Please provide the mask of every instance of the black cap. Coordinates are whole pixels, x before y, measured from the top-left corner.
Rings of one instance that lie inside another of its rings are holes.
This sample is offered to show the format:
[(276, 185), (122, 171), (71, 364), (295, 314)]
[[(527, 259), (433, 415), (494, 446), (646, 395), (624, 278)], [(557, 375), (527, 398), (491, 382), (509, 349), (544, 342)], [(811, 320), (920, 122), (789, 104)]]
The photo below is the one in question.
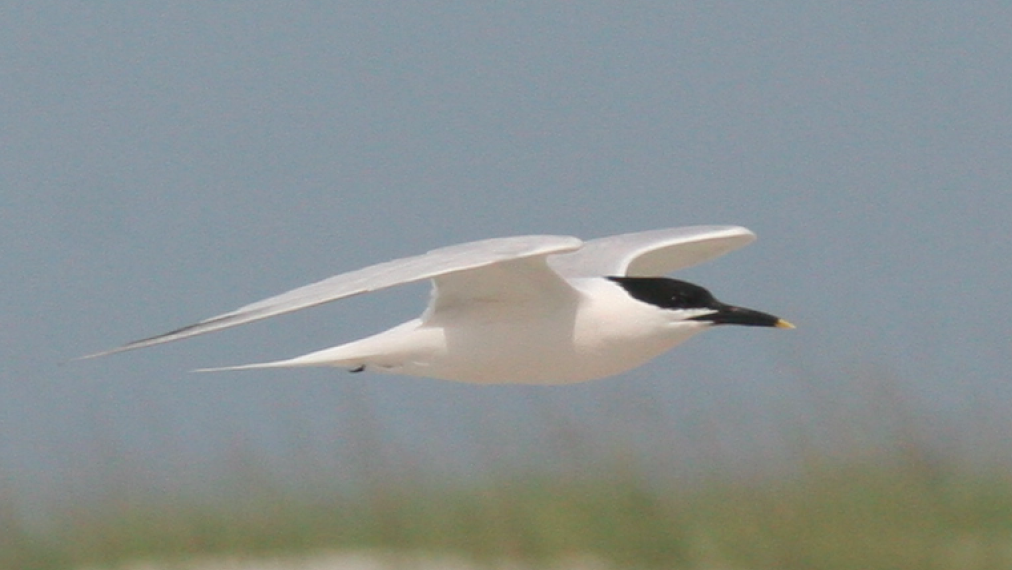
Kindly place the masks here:
[(714, 312), (686, 319), (712, 323), (716, 325), (727, 324), (784, 328), (794, 328), (792, 324), (778, 317), (758, 311), (726, 304), (719, 301), (706, 288), (684, 281), (662, 277), (607, 277), (624, 288), (629, 295), (638, 300), (665, 309), (675, 310), (690, 309), (708, 309)]

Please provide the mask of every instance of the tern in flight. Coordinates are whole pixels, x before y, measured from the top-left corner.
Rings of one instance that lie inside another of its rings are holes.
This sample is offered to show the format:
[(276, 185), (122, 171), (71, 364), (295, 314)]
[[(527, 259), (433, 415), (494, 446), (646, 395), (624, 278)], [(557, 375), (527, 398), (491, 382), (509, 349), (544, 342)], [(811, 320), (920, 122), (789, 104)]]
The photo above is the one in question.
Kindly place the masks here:
[(536, 235), (489, 239), (436, 249), (424, 254), (382, 263), (329, 278), (157, 336), (84, 357), (94, 357), (156, 345), (241, 325), (356, 295), (431, 278), (432, 290), (429, 304), (421, 316), (373, 336), (285, 360), (202, 370), (206, 371), (317, 366), (343, 367), (354, 372), (365, 370), (475, 383), (565, 384), (612, 376), (639, 366), (703, 331), (721, 325), (793, 328), (787, 321), (766, 313), (722, 303), (702, 286), (666, 277), (670, 272), (697, 264), (751, 243), (756, 235), (738, 226), (695, 226), (630, 233), (585, 241), (569, 236)]

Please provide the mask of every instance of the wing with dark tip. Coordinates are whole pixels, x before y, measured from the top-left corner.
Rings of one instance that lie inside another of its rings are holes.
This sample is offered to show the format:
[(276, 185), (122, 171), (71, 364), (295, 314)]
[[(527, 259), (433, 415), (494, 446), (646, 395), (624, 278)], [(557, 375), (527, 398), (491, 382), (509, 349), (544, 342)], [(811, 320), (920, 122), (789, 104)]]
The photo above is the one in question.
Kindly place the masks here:
[(160, 335), (132, 342), (120, 347), (88, 355), (80, 358), (91, 358), (139, 348), (152, 346), (237, 326), (326, 303), (351, 296), (395, 286), (477, 269), (504, 262), (576, 250), (581, 246), (582, 241), (575, 237), (538, 235), (490, 239), (436, 249), (425, 254), (386, 262), (332, 277), (244, 306), (232, 311)]

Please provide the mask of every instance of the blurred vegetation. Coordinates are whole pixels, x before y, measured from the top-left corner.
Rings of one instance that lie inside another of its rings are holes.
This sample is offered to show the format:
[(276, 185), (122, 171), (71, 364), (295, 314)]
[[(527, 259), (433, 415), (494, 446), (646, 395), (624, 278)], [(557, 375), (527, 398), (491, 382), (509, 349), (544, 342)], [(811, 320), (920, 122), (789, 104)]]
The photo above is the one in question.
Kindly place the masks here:
[(862, 569), (934, 568), (959, 570), (1012, 568), (1012, 474), (1001, 472), (974, 473), (909, 457), (899, 462), (872, 458), (850, 464), (809, 465), (798, 473), (752, 480), (712, 479), (686, 487), (639, 478), (617, 463), (608, 479), (530, 476), (453, 488), (399, 481), (392, 485), (378, 481), (366, 492), (347, 494), (332, 492), (315, 497), (237, 482), (236, 493), (198, 500), (176, 497), (108, 501), (64, 513), (57, 527), (40, 530), (9, 514), (0, 519), (0, 568), (34, 570), (109, 566), (140, 559), (182, 560), (197, 555), (239, 554), (243, 556), (304, 554), (319, 550), (366, 549), (387, 552), (450, 554), (490, 565), (507, 560), (547, 566), (566, 557), (591, 555), (621, 568)]
[[(621, 569), (780, 570), (1012, 569), (1012, 464), (1008, 452), (1009, 418), (975, 414), (979, 436), (966, 438), (964, 448), (937, 434), (885, 374), (852, 374), (853, 383), (801, 384), (812, 392), (797, 417), (771, 430), (752, 429), (744, 414), (700, 412), (699, 422), (675, 426), (651, 399), (626, 392), (607, 401), (620, 406), (585, 415), (588, 425), (576, 424), (546, 398), (538, 398), (530, 416), (541, 445), (507, 457), (501, 450), (518, 446), (492, 423), (474, 433), (484, 452), (476, 458), (477, 472), (455, 477), (433, 474), (415, 451), (391, 444), (367, 400), (344, 393), (346, 429), (356, 453), (344, 460), (356, 476), (337, 477), (305, 451), (294, 451), (288, 463), (307, 469), (301, 479), (275, 475), (252, 447), (240, 444), (210, 470), (223, 472), (201, 484), (158, 489), (144, 483), (152, 475), (107, 441), (98, 443), (102, 492), (68, 495), (41, 509), (23, 502), (14, 489), (0, 487), (0, 570), (48, 570), (114, 568), (140, 560), (181, 561), (207, 556), (298, 557), (320, 552), (365, 551), (404, 557), (451, 557), (490, 567), (511, 563), (550, 569), (562, 560), (590, 559)], [(751, 445), (753, 456), (726, 449), (726, 436)], [(306, 448), (314, 434), (295, 425), (290, 438)], [(680, 469), (695, 457), (697, 468)]]

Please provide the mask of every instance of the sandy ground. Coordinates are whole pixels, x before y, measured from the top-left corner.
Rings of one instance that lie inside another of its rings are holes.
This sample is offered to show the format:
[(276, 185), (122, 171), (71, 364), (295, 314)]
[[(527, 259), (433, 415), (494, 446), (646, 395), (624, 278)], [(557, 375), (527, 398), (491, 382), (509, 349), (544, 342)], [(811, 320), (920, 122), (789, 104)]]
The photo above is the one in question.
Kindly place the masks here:
[(403, 570), (610, 570), (610, 566), (591, 558), (572, 558), (545, 566), (533, 566), (517, 563), (502, 563), (485, 566), (476, 566), (462, 559), (450, 557), (428, 556), (409, 557), (370, 552), (335, 552), (302, 557), (267, 559), (215, 558), (196, 559), (184, 562), (137, 562), (119, 567), (115, 570)]

